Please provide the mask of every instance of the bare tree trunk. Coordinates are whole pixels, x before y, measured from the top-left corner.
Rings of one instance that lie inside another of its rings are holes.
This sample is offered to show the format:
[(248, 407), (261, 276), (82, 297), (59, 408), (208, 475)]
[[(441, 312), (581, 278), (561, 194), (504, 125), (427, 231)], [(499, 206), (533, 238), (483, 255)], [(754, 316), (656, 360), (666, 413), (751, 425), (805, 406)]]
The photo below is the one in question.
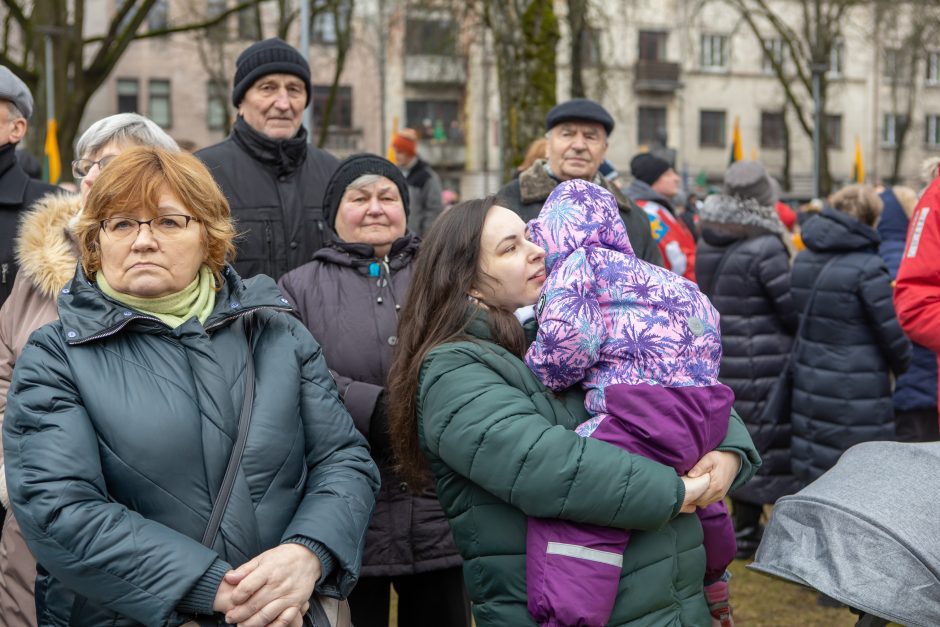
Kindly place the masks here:
[(339, 87), (340, 78), (344, 68), (347, 54), (351, 45), (352, 35), (352, 18), (354, 7), (354, 0), (340, 0), (331, 2), (332, 6), (327, 9), (333, 13), (336, 30), (336, 43), (337, 55), (333, 78), (322, 118), (319, 122), (319, 130), (317, 142), (317, 146), (321, 148), (325, 146), (328, 136), (330, 123)]
[(499, 0), (488, 0), (484, 5), (484, 17), (494, 39), (502, 116), (501, 125), (504, 157), (502, 178), (509, 180), (515, 167), (522, 161), (529, 143), (543, 134), (545, 116), (556, 101), (556, 47), (559, 37), (558, 25), (551, 0), (529, 0), (514, 2)]
[(584, 60), (583, 56), (584, 48), (584, 39), (586, 35), (586, 17), (588, 0), (568, 0), (568, 10), (567, 19), (570, 35), (569, 41), (570, 53), (571, 97), (576, 98), (582, 98), (586, 96), (584, 87), (583, 74)]

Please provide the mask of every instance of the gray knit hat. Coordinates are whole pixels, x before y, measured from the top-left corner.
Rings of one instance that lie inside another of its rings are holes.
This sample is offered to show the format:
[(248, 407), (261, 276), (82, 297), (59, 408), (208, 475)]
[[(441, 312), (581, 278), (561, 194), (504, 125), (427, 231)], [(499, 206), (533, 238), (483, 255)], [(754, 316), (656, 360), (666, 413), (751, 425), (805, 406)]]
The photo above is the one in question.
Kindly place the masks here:
[(12, 102), (22, 114), (25, 118), (30, 119), (33, 109), (33, 98), (26, 84), (9, 69), (5, 66), (0, 66), (0, 99)]
[(763, 166), (756, 162), (750, 161), (739, 161), (732, 164), (725, 173), (724, 180), (724, 190), (727, 195), (741, 199), (754, 199), (762, 206), (775, 206), (777, 199), (777, 194), (770, 177)]
[(232, 96), (233, 105), (237, 108), (247, 92), (256, 81), (262, 77), (271, 74), (281, 73), (294, 75), (303, 80), (306, 90), (308, 105), (311, 97), (310, 69), (307, 60), (294, 48), (280, 38), (270, 38), (251, 45), (237, 57)]

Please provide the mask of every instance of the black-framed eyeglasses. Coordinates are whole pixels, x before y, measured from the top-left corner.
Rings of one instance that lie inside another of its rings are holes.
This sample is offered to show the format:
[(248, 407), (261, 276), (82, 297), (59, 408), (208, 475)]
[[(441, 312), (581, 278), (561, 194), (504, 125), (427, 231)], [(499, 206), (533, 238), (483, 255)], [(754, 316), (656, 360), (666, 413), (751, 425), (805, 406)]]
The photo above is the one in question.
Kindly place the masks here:
[(107, 155), (96, 161), (93, 161), (89, 159), (80, 159), (72, 161), (72, 173), (75, 178), (83, 178), (88, 175), (88, 174), (95, 165), (98, 165), (99, 170), (103, 170), (117, 155)]
[(121, 241), (132, 235), (136, 237), (143, 225), (148, 225), (155, 236), (170, 239), (180, 236), (186, 229), (191, 221), (199, 222), (198, 218), (182, 214), (169, 214), (155, 217), (149, 220), (143, 221), (127, 217), (117, 216), (99, 221), (101, 229), (110, 240)]

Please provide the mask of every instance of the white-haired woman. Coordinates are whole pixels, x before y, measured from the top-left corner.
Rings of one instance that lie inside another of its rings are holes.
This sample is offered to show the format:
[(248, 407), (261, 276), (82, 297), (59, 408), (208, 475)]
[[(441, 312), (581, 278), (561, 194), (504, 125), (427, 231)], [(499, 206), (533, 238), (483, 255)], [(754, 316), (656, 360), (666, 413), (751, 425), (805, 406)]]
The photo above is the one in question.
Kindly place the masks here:
[[(178, 151), (175, 141), (150, 120), (133, 112), (106, 117), (93, 124), (79, 139), (76, 145), (77, 160), (72, 163), (72, 171), (80, 185), (80, 193), (61, 193), (45, 197), (23, 216), (16, 244), (16, 254), (20, 269), (10, 296), (0, 311), (0, 425), (7, 405), (7, 395), (15, 363), (32, 331), (58, 318), (55, 298), (73, 275), (78, 259), (76, 247), (69, 233), (69, 223), (76, 218), (98, 174), (115, 157), (129, 147), (150, 146)], [(0, 627), (24, 627), (37, 624), (33, 594), (36, 573), (35, 561), (29, 551), (10, 509), (1, 448), (0, 449), (0, 499), (6, 512), (0, 544)]]

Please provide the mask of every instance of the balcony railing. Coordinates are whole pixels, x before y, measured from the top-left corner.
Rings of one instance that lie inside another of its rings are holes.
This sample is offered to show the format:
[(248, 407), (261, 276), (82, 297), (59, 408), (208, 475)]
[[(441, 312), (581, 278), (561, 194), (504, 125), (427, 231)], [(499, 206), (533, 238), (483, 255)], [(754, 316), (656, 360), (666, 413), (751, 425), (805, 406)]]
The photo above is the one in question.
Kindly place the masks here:
[(635, 66), (634, 90), (638, 92), (647, 92), (670, 93), (674, 92), (681, 86), (680, 79), (680, 67), (678, 63), (649, 60), (638, 60)]
[(464, 59), (457, 56), (431, 55), (407, 55), (405, 61), (405, 82), (412, 84), (446, 84), (450, 85), (463, 84), (466, 80), (466, 72)]
[(419, 145), (419, 152), (421, 156), (426, 162), (433, 167), (459, 167), (464, 165), (466, 158), (466, 147), (463, 142), (453, 141), (436, 142), (430, 141), (422, 141)]
[[(339, 158), (343, 158), (350, 155), (362, 152), (362, 130), (357, 128), (344, 128), (330, 127), (325, 144), (323, 148), (332, 153)], [(316, 140), (319, 128), (315, 127), (313, 131), (314, 142)]]

